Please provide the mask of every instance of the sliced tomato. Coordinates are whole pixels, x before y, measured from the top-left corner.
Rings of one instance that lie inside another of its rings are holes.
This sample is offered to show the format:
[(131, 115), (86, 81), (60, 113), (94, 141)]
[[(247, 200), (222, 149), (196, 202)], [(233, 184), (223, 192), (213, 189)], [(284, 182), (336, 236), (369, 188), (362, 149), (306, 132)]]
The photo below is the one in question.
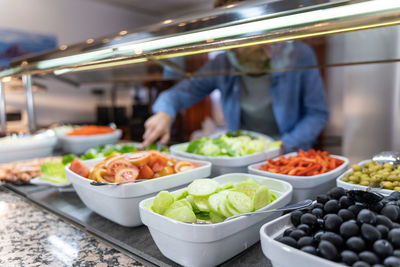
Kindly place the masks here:
[(141, 179), (149, 179), (153, 178), (154, 174), (153, 170), (147, 165), (145, 165), (141, 167), (139, 172), (139, 176), (137, 176)]
[(106, 169), (102, 168), (96, 168), (96, 167), (92, 170), (91, 175), (91, 179), (99, 182), (110, 183), (114, 182), (114, 176), (109, 175)]
[(90, 173), (90, 170), (88, 166), (83, 163), (83, 162), (76, 158), (74, 158), (69, 168), (70, 168), (70, 170), (79, 175), (83, 177), (88, 178)]
[(175, 166), (175, 172), (178, 172), (176, 173), (187, 171), (193, 169), (197, 167), (197, 164), (187, 161), (179, 161)]
[(150, 153), (146, 152), (137, 152), (135, 153), (131, 153), (124, 155), (124, 158), (136, 166), (139, 167), (146, 165), (150, 160), (151, 156)]
[(133, 181), (137, 178), (139, 173), (139, 169), (135, 166), (131, 168), (125, 168), (118, 170), (118, 171), (115, 176), (115, 182), (129, 181)]
[(119, 169), (127, 168), (131, 168), (135, 166), (132, 163), (125, 159), (120, 157), (118, 157), (111, 160), (110, 161), (106, 167), (107, 170), (110, 175), (115, 175)]
[(150, 160), (148, 164), (151, 168), (156, 162), (163, 162), (163, 164), (167, 164), (169, 157), (162, 153), (157, 151), (149, 151), (147, 152), (151, 155)]
[(172, 167), (167, 165), (168, 166), (166, 166), (158, 172), (159, 176), (162, 177), (160, 176), (165, 176), (170, 175), (175, 173), (173, 168)]

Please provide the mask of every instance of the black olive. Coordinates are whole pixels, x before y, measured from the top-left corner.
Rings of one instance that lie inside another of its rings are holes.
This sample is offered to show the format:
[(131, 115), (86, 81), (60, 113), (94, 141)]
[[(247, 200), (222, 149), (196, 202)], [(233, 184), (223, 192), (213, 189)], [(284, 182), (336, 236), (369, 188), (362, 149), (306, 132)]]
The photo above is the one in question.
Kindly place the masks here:
[(297, 229), (304, 231), (306, 234), (310, 234), (311, 233), (311, 229), (310, 226), (309, 226), (306, 224), (301, 224), (297, 226)]
[(400, 229), (397, 228), (395, 229), (390, 230), (388, 236), (388, 240), (390, 241), (394, 248), (398, 249), (399, 247), (400, 249)]
[(370, 251), (363, 251), (358, 255), (361, 261), (363, 261), (371, 265), (379, 263), (379, 259), (376, 254)]
[(354, 202), (348, 198), (349, 197), (345, 195), (341, 197), (340, 196), (339, 203), (340, 208), (345, 209), (354, 204)]
[(400, 259), (400, 250), (396, 249), (398, 250), (394, 250), (393, 252), (393, 256), (399, 257)]
[(381, 202), (377, 202), (379, 203), (376, 203), (369, 205), (369, 208), (373, 211), (379, 213), (384, 206), (385, 205)]
[(386, 238), (389, 232), (389, 228), (384, 225), (378, 225), (376, 226), (377, 230), (381, 233), (382, 238)]
[(364, 208), (364, 206), (358, 205), (352, 205), (348, 207), (348, 210), (352, 212), (356, 217), (360, 211)]
[(331, 243), (327, 241), (323, 240), (319, 243), (319, 244), (318, 248), (320, 253), (322, 256), (323, 257), (330, 260), (334, 260), (338, 258), (338, 253), (336, 247)]
[(341, 258), (344, 263), (351, 266), (354, 263), (359, 260), (359, 259), (358, 255), (354, 252), (350, 250), (345, 250), (341, 252)]
[(295, 239), (291, 237), (285, 236), (287, 237), (282, 237), (277, 239), (277, 241), (278, 241), (292, 247), (297, 248), (297, 243)]
[(296, 240), (298, 240), (302, 237), (306, 235), (304, 231), (297, 229), (293, 231), (292, 231), (289, 236), (295, 239)]
[(393, 222), (393, 228), (400, 228), (400, 224), (398, 223)]
[(325, 203), (324, 207), (324, 211), (327, 213), (331, 213), (336, 214), (339, 210), (339, 204), (337, 200), (333, 199)]
[(333, 199), (335, 199), (339, 200), (342, 196), (346, 195), (346, 190), (340, 187), (337, 187), (333, 188), (326, 193)]
[(301, 211), (297, 210), (296, 210), (291, 213), (291, 222), (292, 222), (294, 226), (298, 226), (301, 222), (300, 219), (303, 214)]
[(353, 267), (369, 267), (371, 266), (367, 263), (363, 261), (359, 261), (355, 262), (352, 266)]
[(304, 247), (305, 246), (312, 246), (314, 242), (314, 241), (313, 237), (309, 236), (304, 236), (300, 238), (297, 242), (297, 247), (300, 248)]
[(388, 256), (392, 255), (393, 251), (393, 248), (389, 241), (381, 239), (382, 240), (377, 240), (373, 245), (373, 249), (376, 254), (383, 258)]
[(301, 248), (302, 251), (313, 255), (317, 255), (317, 252), (315, 247), (311, 246), (305, 246)]
[(292, 227), (290, 228), (288, 228), (284, 231), (283, 236), (289, 236), (292, 231), (296, 230), (296, 228)]
[(319, 242), (320, 241), (322, 236), (325, 232), (323, 231), (319, 231), (315, 233), (313, 237), (315, 241)]
[(399, 215), (399, 207), (395, 205), (387, 205), (381, 210), (381, 214), (384, 215), (394, 222), (396, 221)]
[(300, 220), (301, 224), (306, 224), (310, 226), (312, 226), (317, 223), (317, 217), (315, 215), (308, 213), (306, 213), (302, 215)]
[(346, 246), (351, 250), (358, 253), (359, 252), (363, 251), (365, 248), (365, 242), (362, 238), (358, 237), (350, 237), (346, 242)]
[(384, 265), (380, 264), (375, 264), (371, 267), (386, 267)]
[(364, 239), (369, 242), (372, 243), (379, 239), (381, 239), (381, 233), (372, 225), (364, 223), (361, 227), (361, 234)]
[(351, 237), (356, 236), (359, 234), (359, 227), (356, 223), (348, 221), (349, 222), (344, 222), (340, 227), (340, 234), (346, 239)]
[(400, 200), (400, 192), (399, 191), (395, 191), (393, 192), (388, 196), (396, 200)]
[(340, 211), (339, 209), (338, 215), (344, 220), (342, 221), (347, 221), (351, 219), (354, 219), (355, 217), (354, 213), (346, 209), (341, 209)]
[(362, 224), (362, 223), (366, 223), (370, 224), (375, 225), (376, 221), (376, 215), (371, 211), (367, 209), (363, 209), (358, 213), (357, 217), (357, 221)]
[(335, 214), (330, 214), (326, 217), (324, 225), (326, 230), (331, 231), (338, 231), (343, 221), (342, 218)]
[(325, 221), (323, 219), (319, 218), (317, 220), (317, 226), (322, 229), (324, 228), (324, 223)]
[(330, 242), (331, 243), (335, 245), (335, 247), (339, 249), (343, 244), (343, 238), (339, 235), (333, 232), (326, 232), (321, 236), (321, 240), (325, 240)]
[(400, 258), (395, 257), (393, 256), (389, 256), (391, 257), (387, 257), (384, 261), (384, 265), (390, 267), (399, 267), (400, 265)]
[(314, 208), (318, 208), (323, 209), (324, 208), (324, 204), (320, 203), (315, 203), (315, 204)]
[(387, 217), (383, 215), (377, 215), (376, 218), (376, 224), (379, 225), (385, 225), (388, 229), (389, 227), (389, 230), (393, 228), (393, 222)]
[(324, 215), (324, 213), (322, 209), (320, 208), (315, 208), (310, 212), (318, 218), (322, 218)]
[(325, 194), (320, 194), (322, 195), (318, 195), (316, 199), (317, 201), (317, 203), (325, 204), (326, 202), (330, 200), (329, 196)]

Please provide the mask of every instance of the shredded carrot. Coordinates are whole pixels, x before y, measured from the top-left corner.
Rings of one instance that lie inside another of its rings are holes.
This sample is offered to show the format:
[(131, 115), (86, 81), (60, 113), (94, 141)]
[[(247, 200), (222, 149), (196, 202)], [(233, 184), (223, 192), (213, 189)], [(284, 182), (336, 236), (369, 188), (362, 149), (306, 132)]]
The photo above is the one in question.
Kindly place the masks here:
[(286, 156), (280, 156), (277, 160), (268, 159), (266, 164), (262, 165), (260, 168), (260, 170), (276, 173), (289, 175), (296, 176), (311, 176), (320, 174), (328, 172), (338, 167), (344, 163), (344, 161), (333, 157), (329, 156), (328, 152), (311, 149), (306, 152), (300, 149), (296, 156), (284, 157)]
[(114, 132), (114, 128), (113, 130), (112, 128), (105, 126), (104, 126), (89, 125), (78, 128), (77, 128), (66, 134), (66, 135), (71, 136), (81, 136), (94, 135), (105, 134)]

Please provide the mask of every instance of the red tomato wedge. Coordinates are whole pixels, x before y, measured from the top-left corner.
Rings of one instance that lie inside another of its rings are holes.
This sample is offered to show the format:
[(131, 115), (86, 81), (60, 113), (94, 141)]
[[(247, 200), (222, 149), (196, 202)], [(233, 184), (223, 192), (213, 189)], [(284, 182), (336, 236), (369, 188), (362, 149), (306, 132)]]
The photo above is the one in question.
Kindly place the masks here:
[(139, 176), (137, 176), (141, 179), (149, 179), (153, 178), (154, 173), (152, 169), (147, 165), (143, 165), (145, 166), (140, 167)]
[(139, 173), (139, 169), (135, 166), (134, 167), (128, 168), (119, 169), (116, 174), (114, 182), (119, 183), (117, 182), (128, 181), (133, 181), (137, 178)]
[(127, 154), (123, 157), (131, 163), (138, 167), (144, 166), (145, 165), (149, 162), (151, 157), (150, 153), (146, 152), (135, 152), (137, 153), (133, 153)]
[(187, 161), (181, 161), (177, 163), (174, 168), (177, 173), (186, 171), (191, 170), (197, 167), (194, 163)]
[(88, 178), (90, 173), (90, 170), (88, 166), (83, 163), (79, 159), (75, 158), (74, 158), (70, 165), (69, 169), (75, 173), (83, 177)]

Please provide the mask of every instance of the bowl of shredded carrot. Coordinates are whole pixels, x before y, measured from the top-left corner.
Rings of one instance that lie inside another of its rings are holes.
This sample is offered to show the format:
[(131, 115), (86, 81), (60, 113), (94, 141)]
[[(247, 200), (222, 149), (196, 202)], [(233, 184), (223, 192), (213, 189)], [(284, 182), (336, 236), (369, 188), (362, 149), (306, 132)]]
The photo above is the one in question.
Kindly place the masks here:
[(76, 154), (81, 154), (89, 149), (97, 146), (103, 144), (116, 144), (122, 135), (122, 131), (118, 129), (114, 129), (107, 126), (87, 125), (77, 128), (75, 128), (69, 132), (68, 132), (63, 135), (59, 136), (64, 152)]
[(312, 149), (307, 151), (300, 150), (296, 152), (291, 153), (280, 156), (273, 159), (269, 159), (265, 162), (251, 165), (248, 168), (249, 173), (283, 180), (289, 182), (294, 187), (294, 192), (292, 201), (297, 201), (309, 198), (315, 197), (319, 194), (327, 192), (330, 188), (335, 186), (335, 179), (343, 173), (347, 169), (349, 162), (347, 158), (335, 155), (331, 155), (327, 152)]

